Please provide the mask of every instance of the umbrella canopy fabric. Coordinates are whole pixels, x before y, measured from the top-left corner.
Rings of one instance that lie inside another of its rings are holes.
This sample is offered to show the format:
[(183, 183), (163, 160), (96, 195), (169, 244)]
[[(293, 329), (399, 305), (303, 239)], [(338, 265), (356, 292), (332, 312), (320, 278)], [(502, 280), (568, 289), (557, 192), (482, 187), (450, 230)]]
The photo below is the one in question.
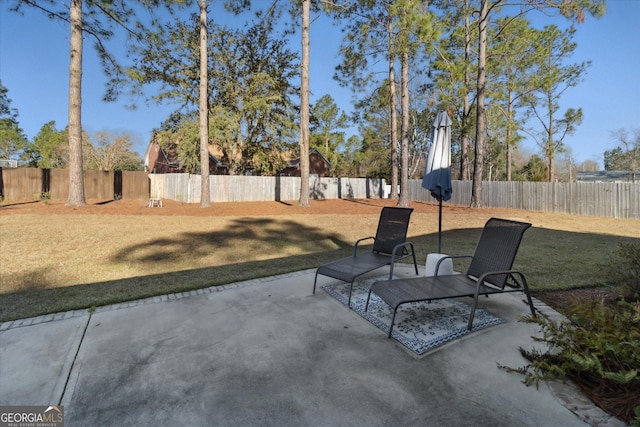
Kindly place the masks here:
[(442, 239), (442, 202), (450, 199), (452, 194), (451, 163), (451, 128), (452, 122), (447, 113), (443, 111), (438, 113), (434, 122), (433, 127), (432, 143), (428, 155), (422, 186), (430, 191), (431, 195), (438, 200), (439, 204), (438, 239), (438, 253), (441, 253)]
[(446, 112), (443, 111), (438, 113), (434, 122), (433, 127), (432, 145), (429, 151), (422, 186), (430, 191), (432, 196), (441, 202), (449, 200), (452, 194), (451, 163), (451, 128), (452, 122)]

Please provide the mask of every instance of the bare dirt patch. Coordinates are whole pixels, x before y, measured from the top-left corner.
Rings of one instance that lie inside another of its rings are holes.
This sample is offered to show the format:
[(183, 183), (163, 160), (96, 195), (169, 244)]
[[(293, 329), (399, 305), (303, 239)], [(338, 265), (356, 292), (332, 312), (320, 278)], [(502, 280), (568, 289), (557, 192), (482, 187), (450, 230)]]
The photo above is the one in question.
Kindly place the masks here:
[[(92, 215), (197, 216), (265, 216), (288, 215), (320, 215), (335, 214), (339, 215), (378, 214), (383, 206), (395, 206), (398, 201), (387, 199), (346, 199), (312, 200), (309, 207), (298, 206), (297, 201), (235, 202), (212, 203), (211, 207), (202, 208), (197, 204), (184, 203), (171, 200), (163, 200), (163, 208), (148, 208), (148, 199), (126, 199), (113, 201), (88, 200), (86, 206), (67, 206), (64, 200), (33, 201), (4, 203), (0, 203), (0, 215), (31, 214), (51, 215), (80, 214)], [(535, 227), (546, 228), (559, 230), (640, 237), (640, 221), (636, 220), (579, 216), (565, 214), (493, 208), (470, 209), (464, 206), (452, 206), (445, 203), (443, 207), (443, 230), (464, 228), (482, 223), (492, 216), (530, 222)], [(414, 214), (433, 214), (437, 220), (438, 208), (436, 203), (413, 202), (409, 204), (414, 210)]]
[[(112, 215), (173, 215), (196, 216), (260, 216), (283, 215), (365, 214), (378, 213), (382, 206), (394, 206), (397, 202), (386, 199), (348, 200), (313, 200), (310, 207), (300, 207), (296, 201), (236, 202), (212, 203), (211, 207), (202, 208), (197, 204), (184, 203), (171, 200), (163, 200), (163, 208), (154, 207), (150, 209), (147, 200), (134, 199), (132, 200), (105, 201), (89, 200), (86, 206), (66, 206), (65, 200), (52, 200), (44, 202), (21, 202), (0, 205), (0, 214), (89, 214)], [(437, 212), (437, 206), (433, 204), (421, 203), (412, 203), (411, 206), (418, 212)], [(469, 211), (465, 208), (446, 207), (450, 211)]]

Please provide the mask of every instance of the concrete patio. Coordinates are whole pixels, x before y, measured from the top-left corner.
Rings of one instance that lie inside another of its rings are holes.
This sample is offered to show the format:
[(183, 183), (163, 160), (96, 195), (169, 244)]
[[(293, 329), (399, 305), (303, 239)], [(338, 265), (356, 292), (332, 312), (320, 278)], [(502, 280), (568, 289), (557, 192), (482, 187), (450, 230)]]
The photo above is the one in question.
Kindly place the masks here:
[[(312, 295), (314, 269), (301, 272), (98, 308), (93, 314), (81, 310), (0, 324), (0, 405), (63, 405), (66, 425), (102, 426), (153, 425), (279, 426), (292, 425), (335, 426), (383, 425), (484, 426), (545, 426), (624, 425), (588, 402), (573, 386), (541, 383), (539, 389), (524, 386), (521, 376), (498, 368), (498, 364), (519, 368), (526, 363), (517, 348), (532, 348), (537, 326), (516, 321), (528, 311), (520, 295), (506, 295), (482, 300), (481, 306), (508, 322), (457, 339), (419, 358), (321, 290)], [(409, 268), (396, 268), (398, 275), (412, 275)], [(333, 280), (320, 277), (320, 286)]]

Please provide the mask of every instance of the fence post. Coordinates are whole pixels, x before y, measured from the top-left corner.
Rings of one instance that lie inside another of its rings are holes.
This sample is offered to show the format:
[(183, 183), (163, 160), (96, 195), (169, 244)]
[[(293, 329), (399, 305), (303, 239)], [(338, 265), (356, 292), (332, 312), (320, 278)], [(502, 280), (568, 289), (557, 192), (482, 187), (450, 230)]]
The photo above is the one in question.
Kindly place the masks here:
[(42, 176), (41, 185), (41, 197), (44, 197), (46, 195), (50, 195), (50, 183), (51, 185), (50, 169), (46, 168), (48, 169), (42, 169), (41, 178)]
[(122, 171), (114, 171), (114, 200), (119, 200), (123, 198), (123, 178)]

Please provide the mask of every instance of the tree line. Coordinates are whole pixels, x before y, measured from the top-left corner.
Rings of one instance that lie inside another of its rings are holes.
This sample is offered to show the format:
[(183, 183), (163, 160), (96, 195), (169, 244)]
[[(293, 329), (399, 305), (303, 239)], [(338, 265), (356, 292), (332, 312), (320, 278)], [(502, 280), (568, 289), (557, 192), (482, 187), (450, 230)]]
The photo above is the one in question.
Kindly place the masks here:
[[(175, 101), (180, 106), (154, 133), (154, 141), (165, 147), (177, 143), (180, 163), (186, 170), (208, 172), (208, 147), (213, 144), (233, 174), (274, 174), (282, 165), (284, 151), (300, 155), (304, 181), (309, 148), (316, 148), (332, 163), (334, 175), (385, 177), (400, 191), (398, 205), (408, 205), (405, 189), (408, 178), (421, 174), (432, 122), (438, 111), (445, 110), (454, 118), (453, 141), (454, 177), (473, 180), (472, 206), (481, 206), (480, 182), (484, 179), (556, 180), (556, 157), (565, 150), (563, 139), (574, 131), (583, 118), (579, 105), (560, 111), (561, 94), (582, 81), (590, 62), (572, 63), (575, 28), (562, 29), (554, 24), (537, 30), (526, 17), (536, 13), (553, 13), (577, 23), (604, 14), (605, 0), (482, 0), (312, 1), (308, 0), (261, 3), (237, 0), (225, 2), (228, 12), (236, 14), (249, 8), (255, 15), (242, 27), (223, 26), (224, 16), (207, 16), (207, 2), (182, 0), (98, 1), (69, 0), (69, 7), (58, 7), (54, 1), (17, 0), (13, 10), (32, 6), (71, 24), (69, 125), (64, 136), (71, 179), (69, 204), (83, 203), (80, 173), (92, 150), (83, 135), (79, 114), (79, 82), (74, 74), (84, 38), (94, 39), (108, 78), (104, 99), (113, 100), (119, 96), (146, 97), (156, 102)], [(354, 92), (354, 113), (349, 118), (328, 94), (309, 105), (309, 28), (321, 13), (332, 19), (345, 35), (339, 51), (341, 63), (334, 71), (334, 78)], [(519, 164), (514, 157), (524, 133), (534, 138), (541, 154)], [(107, 41), (118, 31), (126, 33), (130, 39), (127, 58), (117, 58), (109, 52)], [(624, 147), (610, 155), (611, 162), (637, 152), (639, 144), (620, 132)], [(295, 34), (300, 36), (301, 55), (290, 46)], [(346, 138), (345, 129), (356, 124), (360, 134)], [(106, 151), (106, 137), (93, 146)], [(302, 185), (300, 204), (309, 204)], [(196, 7), (190, 15), (179, 9)]]
[[(68, 128), (57, 130), (55, 120), (45, 123), (31, 141), (27, 139), (17, 121), (17, 112), (14, 118), (6, 117), (0, 117), (0, 137), (3, 141), (0, 145), (0, 158), (19, 160), (22, 166), (46, 169), (55, 168), (67, 168), (69, 164)], [(103, 130), (90, 135), (83, 131), (82, 136), (82, 151), (84, 168), (90, 170), (119, 171), (139, 171), (143, 169), (140, 155), (133, 150), (133, 138), (128, 132), (122, 132)], [(0, 91), (7, 92), (0, 81)], [(1, 103), (10, 102), (6, 97)]]

